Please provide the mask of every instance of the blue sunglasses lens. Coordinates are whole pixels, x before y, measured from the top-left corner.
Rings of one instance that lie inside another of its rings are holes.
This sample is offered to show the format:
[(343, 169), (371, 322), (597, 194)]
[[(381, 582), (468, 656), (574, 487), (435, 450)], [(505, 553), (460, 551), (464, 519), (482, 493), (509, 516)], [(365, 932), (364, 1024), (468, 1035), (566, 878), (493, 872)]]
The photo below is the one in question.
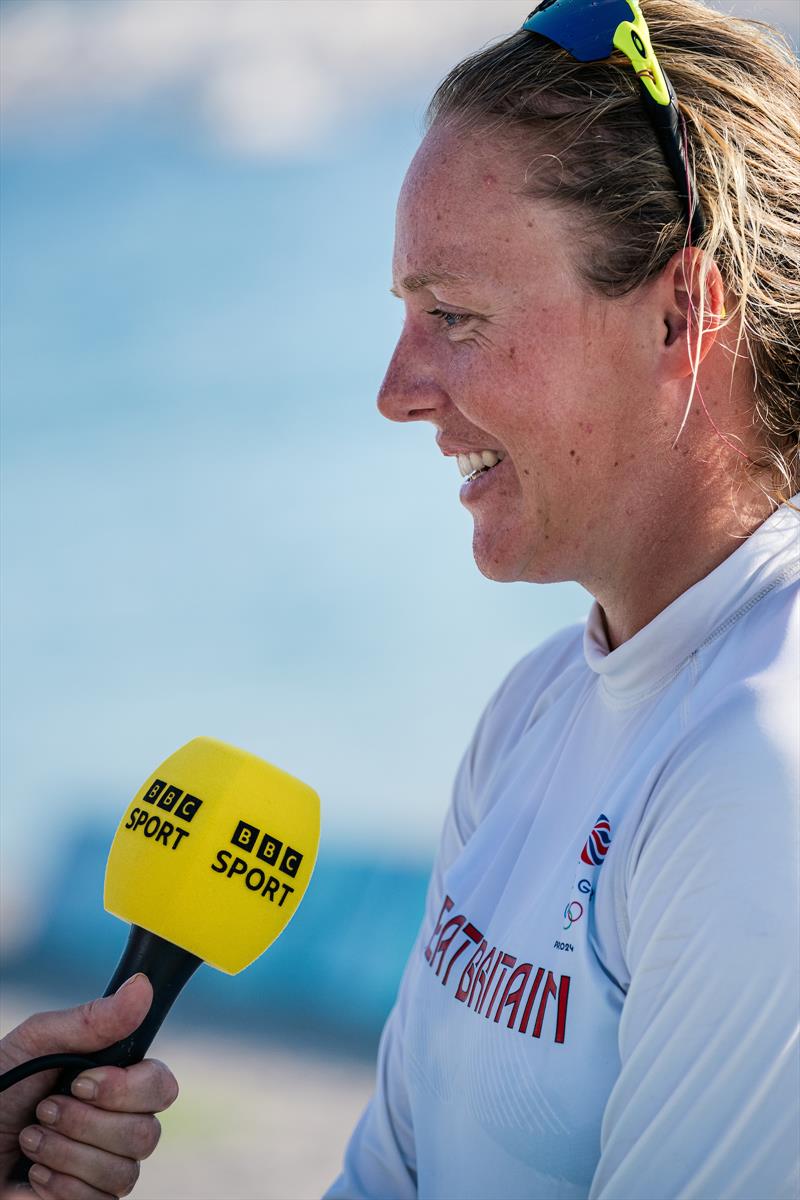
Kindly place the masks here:
[(522, 26), (524, 30), (539, 33), (568, 51), (576, 60), (587, 62), (600, 60), (610, 56), (614, 52), (613, 37), (620, 22), (633, 20), (634, 15), (627, 0), (545, 0), (530, 14)]

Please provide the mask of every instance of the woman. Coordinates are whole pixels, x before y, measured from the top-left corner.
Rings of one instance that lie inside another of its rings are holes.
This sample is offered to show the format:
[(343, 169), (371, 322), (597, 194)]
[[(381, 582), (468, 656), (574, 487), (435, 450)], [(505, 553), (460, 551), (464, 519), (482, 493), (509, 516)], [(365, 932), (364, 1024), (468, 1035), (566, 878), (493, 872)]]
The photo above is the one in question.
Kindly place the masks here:
[[(393, 281), (407, 318), (378, 399), (385, 417), (432, 422), (440, 448), (467, 477), (460, 497), (474, 518), (473, 554), (483, 574), (501, 581), (579, 580), (596, 598), (587, 622), (549, 638), (513, 670), (489, 704), (459, 770), (419, 935), (382, 1038), (375, 1095), (357, 1127), (328, 1200), (343, 1198), (792, 1197), (798, 1190), (798, 799), (800, 780), (798, 679), (800, 263), (798, 97), (796, 64), (770, 31), (685, 0), (643, 0), (644, 15), (682, 113), (661, 148), (636, 76), (663, 85), (633, 4), (550, 0), (525, 30), (457, 65), (432, 99), (428, 132), (406, 176), (398, 209)], [(573, 26), (600, 22), (613, 15), (603, 61), (577, 61)], [(608, 58), (621, 4), (630, 22), (627, 44), (645, 53)]]
[[(327, 1196), (381, 1198), (790, 1197), (797, 1188), (797, 1009), (798, 575), (798, 315), (800, 307), (798, 88), (792, 55), (765, 31), (686, 0), (644, 0), (653, 43), (677, 95), (686, 130), (639, 101), (642, 86), (667, 113), (676, 112), (651, 56), (580, 61), (555, 43), (592, 24), (598, 8), (632, 25), (623, 43), (631, 54), (647, 35), (628, 0), (591, 5), (555, 0), (521, 32), (454, 69), (433, 98), (430, 129), (407, 175), (399, 205), (394, 277), (407, 320), (380, 394), (380, 410), (393, 420), (429, 420), (466, 479), (461, 498), (474, 517), (474, 554), (481, 571), (497, 580), (578, 580), (597, 598), (585, 626), (566, 628), (522, 661), (491, 700), (460, 768), (429, 893), (426, 917), (381, 1042), (376, 1093), (351, 1139), (342, 1173)], [(53, 1173), (38, 1195), (88, 1198), (117, 1189), (121, 1166), (103, 1155), (138, 1157), (130, 1124), (70, 1106), (70, 1119), (90, 1122), (26, 1151)], [(135, 1095), (139, 1113), (154, 1113), (173, 1097), (171, 1077), (163, 1070)], [(39, 1051), (63, 1046), (37, 1035)], [(147, 1151), (158, 1130), (147, 1116)]]

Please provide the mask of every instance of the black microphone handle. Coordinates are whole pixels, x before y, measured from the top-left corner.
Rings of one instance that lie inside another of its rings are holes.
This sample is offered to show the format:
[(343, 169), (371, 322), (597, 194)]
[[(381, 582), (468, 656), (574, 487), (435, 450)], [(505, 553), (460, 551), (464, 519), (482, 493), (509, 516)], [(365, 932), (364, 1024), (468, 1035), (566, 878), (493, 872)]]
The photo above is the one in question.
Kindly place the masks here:
[[(126, 947), (104, 994), (113, 995), (127, 979), (138, 972), (146, 974), (153, 987), (153, 1001), (141, 1025), (132, 1033), (109, 1047), (86, 1054), (98, 1066), (107, 1065), (128, 1066), (142, 1060), (179, 993), (203, 960), (187, 951), (136, 925), (132, 925)], [(61, 1072), (51, 1094), (70, 1095), (72, 1081), (89, 1067), (69, 1067)], [(9, 1182), (27, 1182), (31, 1161), (21, 1154), (9, 1177)]]

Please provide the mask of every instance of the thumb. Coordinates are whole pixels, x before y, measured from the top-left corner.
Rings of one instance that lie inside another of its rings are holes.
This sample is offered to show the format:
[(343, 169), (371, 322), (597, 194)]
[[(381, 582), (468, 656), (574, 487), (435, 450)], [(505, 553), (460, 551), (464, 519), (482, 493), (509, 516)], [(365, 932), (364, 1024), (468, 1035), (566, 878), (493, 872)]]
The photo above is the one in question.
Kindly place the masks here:
[(96, 999), (69, 1009), (36, 1014), (25, 1021), (15, 1032), (14, 1041), (18, 1044), (23, 1043), (29, 1057), (47, 1053), (78, 1051), (92, 1052), (108, 1046), (132, 1033), (141, 1024), (151, 1005), (153, 996), (152, 984), (144, 974), (138, 973), (131, 977), (112, 995)]
[[(153, 995), (152, 986), (146, 976), (140, 973), (130, 977), (114, 995), (97, 999), (70, 1009), (34, 1014), (0, 1040), (0, 1071), (5, 1071), (39, 1055), (63, 1052), (91, 1052), (102, 1049), (127, 1036), (139, 1027), (151, 1006)], [(24, 1125), (32, 1121), (35, 1105), (48, 1094), (58, 1078), (58, 1071), (54, 1069), (27, 1078), (4, 1095), (0, 1118), (0, 1189), (19, 1153), (18, 1135)]]

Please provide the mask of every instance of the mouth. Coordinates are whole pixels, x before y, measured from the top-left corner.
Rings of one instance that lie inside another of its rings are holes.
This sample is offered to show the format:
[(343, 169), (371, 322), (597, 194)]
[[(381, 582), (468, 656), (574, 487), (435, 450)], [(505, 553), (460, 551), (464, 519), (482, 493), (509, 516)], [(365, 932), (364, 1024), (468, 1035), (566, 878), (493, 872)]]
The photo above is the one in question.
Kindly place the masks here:
[(506, 457), (505, 452), (488, 449), (478, 451), (472, 451), (468, 453), (460, 453), (456, 456), (460, 473), (467, 483), (471, 482), (479, 476), (492, 470)]

